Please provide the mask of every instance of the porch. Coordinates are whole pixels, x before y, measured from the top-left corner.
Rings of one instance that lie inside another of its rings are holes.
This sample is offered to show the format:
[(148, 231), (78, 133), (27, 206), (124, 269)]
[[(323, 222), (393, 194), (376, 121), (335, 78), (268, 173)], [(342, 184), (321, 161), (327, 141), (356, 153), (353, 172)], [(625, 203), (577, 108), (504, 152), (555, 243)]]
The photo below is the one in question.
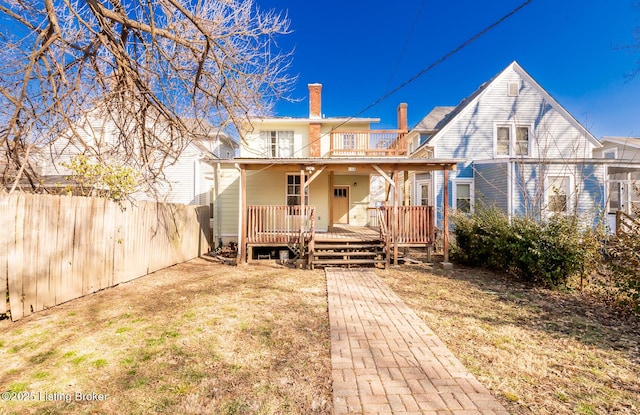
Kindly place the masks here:
[[(272, 257), (276, 251), (286, 248), (296, 257), (305, 259), (310, 267), (320, 263), (319, 257), (326, 256), (327, 262), (348, 259), (353, 263), (376, 262), (388, 266), (391, 259), (397, 265), (400, 248), (407, 246), (428, 247), (434, 243), (434, 208), (424, 206), (412, 206), (408, 190), (410, 173), (421, 172), (442, 171), (446, 180), (449, 170), (454, 170), (458, 160), (430, 159), (415, 159), (400, 157), (341, 157), (339, 158), (239, 159), (230, 160), (239, 171), (238, 239), (237, 262), (242, 263), (255, 259), (257, 250), (264, 250), (263, 255)], [(370, 188), (363, 189), (363, 177), (369, 178), (373, 175), (381, 177), (386, 186), (386, 206), (368, 209)], [(448, 228), (448, 189), (444, 188), (441, 210), (444, 230)], [(448, 262), (448, 234), (443, 232), (444, 262)], [(342, 200), (349, 201), (347, 215), (335, 209)], [(286, 195), (277, 184), (282, 179), (286, 178)], [(372, 212), (373, 220), (367, 221), (368, 212)], [(286, 205), (276, 204), (284, 198)]]
[(375, 220), (375, 226), (355, 226), (344, 224), (336, 224), (324, 232), (316, 232), (315, 206), (247, 206), (247, 260), (264, 259), (273, 259), (284, 248), (292, 252), (295, 258), (303, 260), (309, 268), (330, 265), (380, 265), (389, 266), (391, 256), (396, 264), (400, 247), (424, 247), (430, 253), (435, 240), (434, 209), (430, 206), (386, 206), (370, 209)]

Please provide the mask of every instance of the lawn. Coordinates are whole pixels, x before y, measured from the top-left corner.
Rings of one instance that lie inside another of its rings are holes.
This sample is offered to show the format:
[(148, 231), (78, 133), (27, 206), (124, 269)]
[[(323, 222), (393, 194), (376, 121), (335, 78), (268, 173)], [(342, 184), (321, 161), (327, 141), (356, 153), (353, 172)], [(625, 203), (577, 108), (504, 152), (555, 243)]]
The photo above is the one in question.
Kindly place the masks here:
[(0, 320), (0, 390), (13, 392), (10, 401), (0, 401), (0, 413), (93, 414), (275, 414), (331, 414), (330, 362), (325, 279), (322, 271), (284, 270), (280, 267), (228, 267), (199, 258), (28, 317), (15, 323)]
[(378, 273), (382, 278), (427, 324), (439, 336), (470, 371), (502, 401), (512, 414), (640, 414), (640, 322), (637, 316), (619, 314), (590, 297), (579, 292), (557, 292), (529, 287), (492, 273), (475, 269), (458, 268), (446, 273), (427, 266), (414, 266)]
[[(0, 390), (12, 392), (10, 401), (0, 401), (0, 413), (83, 414), (331, 414), (330, 348), (324, 272), (289, 269), (274, 265), (223, 266), (206, 257), (185, 263), (34, 315), (17, 322), (0, 321)], [(620, 315), (580, 292), (555, 292), (531, 288), (485, 271), (461, 268), (446, 273), (425, 264), (376, 271), (428, 324), (482, 383), (489, 387), (513, 414), (634, 414), (640, 412), (640, 323), (637, 316)]]

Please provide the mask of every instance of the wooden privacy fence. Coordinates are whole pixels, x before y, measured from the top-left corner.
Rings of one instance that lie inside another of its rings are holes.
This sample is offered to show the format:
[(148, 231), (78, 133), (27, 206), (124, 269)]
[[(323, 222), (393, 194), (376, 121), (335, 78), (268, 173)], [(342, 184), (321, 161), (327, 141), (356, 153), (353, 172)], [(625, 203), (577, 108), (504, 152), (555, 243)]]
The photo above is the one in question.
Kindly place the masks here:
[(6, 313), (6, 289), (8, 285), (9, 307), (14, 321), (30, 314), (199, 256), (209, 251), (209, 214), (207, 206), (172, 205), (149, 202), (125, 202), (121, 205), (106, 199), (65, 196), (39, 195), (19, 193), (10, 195), (0, 193), (0, 294), (4, 294), (0, 303), (0, 313)]

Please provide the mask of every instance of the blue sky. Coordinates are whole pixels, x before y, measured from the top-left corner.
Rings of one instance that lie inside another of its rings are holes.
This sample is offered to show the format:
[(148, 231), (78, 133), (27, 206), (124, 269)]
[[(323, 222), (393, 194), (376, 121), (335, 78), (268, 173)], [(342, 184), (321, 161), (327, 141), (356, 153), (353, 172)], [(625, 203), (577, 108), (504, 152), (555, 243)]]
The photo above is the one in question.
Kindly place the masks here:
[[(409, 106), (409, 126), (414, 126), (436, 105), (454, 105), (515, 60), (578, 120), (596, 136), (640, 136), (640, 75), (630, 81), (624, 76), (640, 64), (640, 49), (634, 54), (619, 47), (634, 43), (634, 29), (640, 25), (640, 7), (637, 0), (533, 0), (530, 4), (500, 25), (384, 101), (359, 116), (381, 117), (379, 128), (395, 128), (397, 104), (407, 102)], [(322, 109), (326, 116), (353, 116), (521, 4), (525, 0), (429, 0), (363, 1), (335, 0), (313, 1), (255, 0), (258, 7), (288, 12), (293, 33), (278, 39), (279, 45), (286, 49), (295, 48), (292, 70), (299, 78), (293, 97), (303, 100), (299, 102), (278, 102), (276, 116), (308, 116), (307, 83), (323, 83)]]

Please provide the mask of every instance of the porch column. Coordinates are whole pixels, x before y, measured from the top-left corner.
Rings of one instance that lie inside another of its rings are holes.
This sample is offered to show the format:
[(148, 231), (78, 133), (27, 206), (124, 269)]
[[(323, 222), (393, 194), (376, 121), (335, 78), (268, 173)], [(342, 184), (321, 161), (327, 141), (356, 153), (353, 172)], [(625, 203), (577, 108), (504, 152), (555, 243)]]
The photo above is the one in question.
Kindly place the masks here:
[(399, 220), (398, 216), (399, 190), (399, 172), (397, 166), (394, 169), (394, 195), (393, 218), (393, 230), (392, 232), (394, 244), (393, 248), (394, 256), (394, 266), (398, 266), (398, 234)]
[(449, 180), (448, 168), (444, 168), (444, 178), (443, 201), (443, 243), (444, 259), (442, 264), (442, 268), (447, 269), (451, 267), (451, 263), (449, 261), (449, 228), (448, 211), (449, 197), (448, 195), (449, 191), (449, 187), (448, 178)]
[(329, 174), (329, 188), (328, 193), (329, 209), (328, 224), (328, 228), (331, 232), (333, 229), (334, 218), (332, 205), (333, 201), (334, 175), (334, 171), (330, 171)]
[(240, 191), (239, 234), (239, 239), (236, 262), (240, 264), (246, 263), (247, 259), (246, 250), (247, 214), (246, 191), (246, 165), (240, 165)]

